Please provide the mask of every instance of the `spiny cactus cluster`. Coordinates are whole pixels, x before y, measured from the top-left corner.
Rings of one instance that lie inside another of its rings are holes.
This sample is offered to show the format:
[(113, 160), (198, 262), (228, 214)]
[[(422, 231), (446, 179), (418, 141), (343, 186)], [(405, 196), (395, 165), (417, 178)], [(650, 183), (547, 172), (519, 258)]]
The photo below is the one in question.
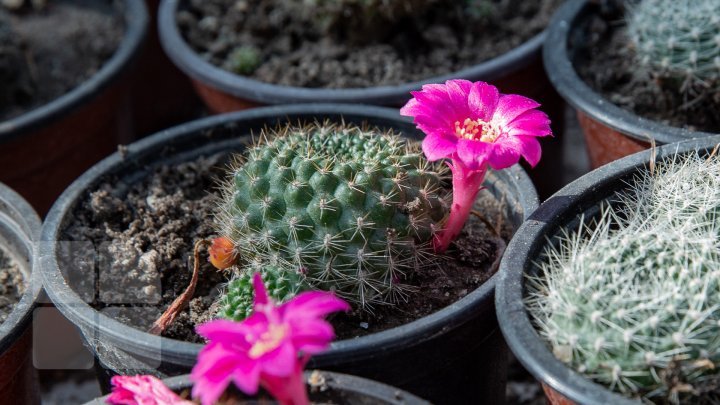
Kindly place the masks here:
[(361, 305), (392, 302), (404, 296), (402, 281), (407, 273), (435, 262), (430, 244), (433, 234), (449, 211), (448, 194), (444, 185), (446, 169), (427, 162), (414, 143), (409, 143), (393, 134), (346, 125), (314, 125), (307, 127), (287, 127), (262, 134), (260, 142), (245, 153), (225, 188), (218, 221), (221, 235), (232, 240), (241, 261), (239, 272), (248, 263), (276, 266), (286, 271), (298, 271), (312, 288), (334, 291), (343, 298)]
[(705, 87), (720, 85), (720, 3), (716, 0), (643, 0), (638, 4), (629, 8), (627, 23), (629, 36), (634, 45), (640, 64), (656, 77), (669, 77), (681, 85), (702, 83)]
[(269, 297), (275, 302), (282, 303), (291, 299), (300, 292), (310, 288), (305, 284), (303, 275), (295, 271), (289, 271), (276, 266), (266, 265), (255, 268), (251, 267), (242, 272), (235, 274), (228, 284), (222, 297), (221, 306), (218, 316), (239, 321), (248, 317), (252, 313), (254, 291), (253, 286), (253, 276), (255, 272), (260, 272)]
[(720, 364), (720, 158), (707, 159), (694, 154), (687, 157), (678, 157), (658, 166), (654, 172), (643, 171), (629, 190), (620, 194), (618, 204), (606, 207), (600, 219), (558, 239), (558, 247), (547, 247), (538, 275), (528, 279), (530, 290), (526, 304), (541, 334), (550, 344), (556, 356), (582, 374), (623, 394), (676, 403), (686, 400), (719, 400)]

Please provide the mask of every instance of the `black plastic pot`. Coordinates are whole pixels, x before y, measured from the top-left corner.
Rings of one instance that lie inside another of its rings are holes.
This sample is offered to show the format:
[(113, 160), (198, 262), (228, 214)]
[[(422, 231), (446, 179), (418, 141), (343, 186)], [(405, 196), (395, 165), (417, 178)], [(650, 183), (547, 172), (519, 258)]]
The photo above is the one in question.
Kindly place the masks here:
[(15, 403), (32, 404), (40, 403), (39, 389), (32, 359), (32, 317), (41, 289), (41, 285), (33, 271), (34, 245), (40, 233), (41, 222), (38, 216), (29, 204), (11, 189), (0, 183), (0, 247), (20, 268), (24, 276), (25, 292), (5, 321), (0, 324), (0, 392), (0, 398), (12, 399)]
[(0, 122), (0, 179), (21, 194), (43, 215), (66, 186), (89, 167), (114, 151), (119, 143), (127, 143), (134, 138), (132, 112), (128, 80), (132, 61), (138, 53), (147, 32), (148, 14), (143, 0), (124, 0), (117, 3), (124, 15), (125, 35), (114, 55), (90, 78), (59, 98), (14, 118)]
[(541, 49), (545, 38), (544, 31), (506, 53), (489, 60), (458, 71), (403, 84), (363, 88), (333, 89), (295, 87), (266, 83), (229, 72), (208, 62), (195, 52), (184, 40), (177, 25), (175, 15), (184, 0), (162, 0), (158, 16), (158, 25), (161, 44), (172, 61), (191, 78), (197, 92), (212, 113), (235, 111), (265, 105), (304, 103), (349, 103), (399, 107), (409, 100), (411, 91), (418, 90), (426, 83), (443, 83), (447, 80), (463, 78), (468, 80), (490, 82), (506, 94), (521, 94), (541, 102), (543, 111), (549, 114), (556, 139), (541, 139), (545, 157), (530, 174), (542, 197), (547, 197), (564, 185), (557, 174), (562, 168), (562, 142), (558, 139), (564, 131), (564, 120), (565, 104), (551, 85), (542, 65)]
[[(506, 348), (498, 330), (494, 310), (493, 294), (496, 276), (456, 303), (436, 313), (400, 327), (363, 337), (335, 342), (329, 351), (314, 358), (308, 367), (349, 373), (388, 383), (435, 402), (448, 403), (480, 398), (489, 403), (503, 403), (505, 392)], [(399, 116), (397, 110), (377, 107), (328, 104), (310, 104), (261, 108), (203, 119), (159, 133), (129, 146), (126, 155), (115, 154), (93, 167), (68, 188), (52, 208), (44, 224), (42, 241), (54, 242), (73, 218), (73, 211), (99, 183), (111, 176), (117, 176), (128, 182), (146, 175), (154, 166), (188, 160), (220, 151), (241, 150), (250, 132), (281, 122), (315, 121), (327, 119), (392, 128), (410, 137), (419, 138), (420, 134), (409, 120)], [(201, 345), (154, 336), (120, 323), (100, 313), (85, 303), (65, 278), (71, 269), (60, 265), (57, 243), (47, 243), (40, 252), (44, 280), (49, 295), (61, 312), (80, 328), (98, 355), (99, 360), (115, 372), (126, 374), (154, 374), (162, 376), (187, 373), (194, 363)], [(491, 192), (503, 194), (507, 202), (507, 217), (516, 228), (536, 206), (537, 198), (533, 186), (521, 168), (516, 166), (508, 170), (490, 174), (485, 184)]]
[(692, 131), (682, 128), (668, 126), (661, 123), (638, 116), (613, 104), (591, 88), (579, 77), (575, 69), (576, 48), (587, 42), (584, 31), (593, 16), (600, 13), (601, 3), (611, 3), (585, 0), (569, 0), (555, 14), (547, 30), (547, 35), (543, 53), (545, 68), (554, 87), (567, 102), (576, 109), (585, 137), (592, 167), (595, 168), (624, 156), (646, 149), (650, 146), (650, 137), (658, 144), (664, 144), (713, 135), (709, 133)]
[[(648, 166), (652, 151), (643, 151), (605, 165), (587, 174), (565, 187), (542, 204), (518, 230), (508, 247), (501, 263), (496, 293), (496, 307), (501, 329), (511, 350), (528, 371), (543, 383), (554, 404), (619, 404), (636, 403), (584, 378), (555, 358), (547, 343), (539, 336), (532, 324), (523, 302), (526, 293), (525, 282), (527, 275), (537, 275), (537, 269), (533, 263), (538, 261), (545, 245), (564, 229), (577, 229), (580, 215), (585, 215), (586, 222), (600, 213), (599, 203), (627, 187), (638, 170)], [(720, 141), (720, 135), (665, 145), (657, 149), (657, 160), (697, 150), (711, 151)]]
[[(402, 405), (429, 405), (429, 403), (411, 394), (387, 385), (363, 378), (334, 372), (318, 371), (325, 383), (323, 390), (314, 390), (309, 386), (309, 398), (311, 402), (326, 403), (357, 404)], [(164, 380), (165, 385), (175, 392), (191, 389), (192, 385), (188, 375), (183, 375)], [(87, 403), (86, 405), (105, 405), (107, 397), (102, 397)], [(306, 381), (310, 378), (312, 372), (308, 371), (304, 373)], [(334, 400), (333, 403), (327, 400)]]

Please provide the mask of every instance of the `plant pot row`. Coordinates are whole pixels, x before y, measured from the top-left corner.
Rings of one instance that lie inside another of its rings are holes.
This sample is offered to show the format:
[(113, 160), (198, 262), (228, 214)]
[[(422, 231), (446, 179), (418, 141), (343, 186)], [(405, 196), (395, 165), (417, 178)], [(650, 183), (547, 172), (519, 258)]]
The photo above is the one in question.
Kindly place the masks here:
[[(417, 129), (393, 110), (375, 107), (303, 103), (309, 100), (359, 102), (398, 105), (407, 99), (407, 92), (420, 86), (420, 82), (389, 88), (335, 91), (288, 88), (260, 83), (224, 72), (202, 60), (184, 44), (173, 21), (178, 1), (165, 0), (159, 9), (159, 35), (170, 58), (193, 79), (197, 91), (213, 113), (263, 104), (298, 103), (294, 106), (264, 107), (187, 123), (137, 142), (99, 162), (65, 189), (65, 185), (91, 164), (114, 148), (115, 143), (132, 141), (134, 134), (116, 137), (94, 157), (75, 144), (62, 143), (89, 160), (51, 183), (55, 190), (25, 174), (19, 179), (7, 178), (8, 183), (21, 190), (41, 213), (55, 200), (44, 223), (36, 263), (49, 296), (67, 318), (79, 327), (108, 377), (117, 373), (150, 373), (168, 377), (188, 372), (201, 346), (156, 336), (118, 322), (89, 305), (67, 280), (72, 271), (60, 257), (58, 242), (87, 193), (111, 178), (131, 185), (160, 165), (188, 161), (226, 150), (241, 151), (250, 138), (244, 135), (286, 121), (334, 120), (392, 128), (411, 138), (420, 138)], [(556, 361), (535, 332), (522, 305), (524, 273), (528, 273), (546, 235), (551, 235), (618, 189), (650, 156), (645, 152), (601, 168), (556, 193), (530, 218), (538, 203), (533, 185), (520, 167), (491, 174), (485, 187), (508, 202), (506, 216), (518, 232), (505, 253), (500, 272), (452, 306), (408, 324), (360, 338), (337, 341), (328, 352), (313, 359), (310, 367), (348, 373), (382, 381), (437, 403), (468, 402), (480, 398), (489, 403), (503, 403), (508, 350), (497, 326), (496, 308), (506, 340), (522, 363), (555, 395), (577, 403), (622, 402), (620, 396), (589, 382)], [(570, 1), (558, 12), (546, 41), (554, 46), (545, 46), (545, 61), (551, 81), (570, 104), (578, 109), (585, 133), (599, 135), (587, 141), (594, 167), (651, 145), (642, 138), (649, 134), (659, 144), (710, 134), (694, 133), (643, 120), (612, 105), (585, 85), (571, 67), (572, 27), (597, 6), (586, 1)], [(8, 146), (24, 138), (28, 132), (60, 116), (73, 117), (84, 96), (94, 100), (99, 89), (112, 87), (99, 81), (116, 76), (137, 51), (148, 21), (143, 7), (127, 0), (128, 37), (111, 61), (88, 83), (47, 106), (0, 125), (13, 131)], [(539, 83), (537, 92), (561, 112), (565, 109), (554, 97), (537, 65), (543, 36), (538, 36), (509, 54), (447, 77), (463, 76), (475, 80), (502, 80), (499, 72), (512, 71), (519, 76), (506, 79), (510, 89), (519, 77), (530, 80), (513, 91), (530, 95), (527, 83)], [(39, 224), (31, 210), (14, 195), (4, 206), (17, 207), (23, 214), (8, 214), (10, 220), (34, 222), (7, 227), (14, 230), (12, 244), (28, 262)], [(123, 127), (95, 112), (88, 118), (78, 118), (80, 127), (48, 132), (49, 141), (32, 138), (33, 145), (52, 145), (52, 139), (67, 133), (87, 134), (86, 125), (97, 120), (112, 127), (106, 134)], [(662, 159), (677, 150), (711, 149), (718, 140), (711, 138), (661, 148), (658, 155)], [(2, 173), (16, 173), (38, 154), (25, 154), (1, 147), (19, 160)], [(22, 320), (25, 329), (39, 290), (36, 283), (21, 303), (27, 303)], [(592, 152), (628, 143), (636, 146), (619, 152)], [(28, 341), (21, 332), (8, 332), (12, 342)], [(108, 138), (96, 134), (79, 143), (85, 145)], [(131, 109), (115, 104), (106, 108), (113, 114)], [(54, 170), (45, 167), (33, 169), (45, 176)], [(47, 163), (53, 161), (49, 152), (40, 154)], [(18, 369), (27, 365), (27, 358), (19, 360)], [(552, 153), (544, 159), (557, 162)], [(54, 152), (62, 149), (57, 146), (47, 149)], [(69, 156), (64, 148), (59, 155)]]

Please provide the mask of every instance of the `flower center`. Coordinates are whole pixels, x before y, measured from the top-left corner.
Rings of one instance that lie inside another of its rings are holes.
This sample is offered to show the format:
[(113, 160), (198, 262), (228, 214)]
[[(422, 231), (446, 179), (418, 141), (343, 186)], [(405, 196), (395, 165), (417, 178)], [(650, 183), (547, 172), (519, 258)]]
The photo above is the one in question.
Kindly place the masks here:
[(268, 327), (268, 330), (262, 333), (257, 341), (253, 344), (248, 353), (249, 357), (253, 359), (256, 359), (277, 348), (287, 336), (288, 330), (287, 325), (275, 324), (270, 323)]
[(489, 123), (485, 122), (480, 119), (474, 120), (466, 118), (462, 124), (459, 120), (455, 122), (455, 133), (460, 138), (475, 140), (479, 140), (483, 142), (490, 143), (494, 142), (498, 138), (501, 133), (499, 129)]

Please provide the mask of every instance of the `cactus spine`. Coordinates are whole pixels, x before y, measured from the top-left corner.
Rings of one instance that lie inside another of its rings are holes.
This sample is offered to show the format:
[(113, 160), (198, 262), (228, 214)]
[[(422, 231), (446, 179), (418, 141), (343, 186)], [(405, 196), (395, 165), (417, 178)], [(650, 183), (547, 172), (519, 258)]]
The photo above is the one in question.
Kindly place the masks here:
[(260, 142), (246, 152), (232, 172), (232, 179), (225, 186), (218, 217), (219, 233), (233, 241), (243, 265), (250, 263), (275, 266), (288, 271), (300, 272), (312, 288), (335, 291), (344, 298), (361, 306), (392, 302), (404, 296), (402, 281), (407, 274), (434, 261), (430, 243), (433, 233), (448, 212), (447, 193), (444, 186), (445, 168), (428, 164), (414, 143), (409, 143), (392, 134), (345, 125), (314, 125), (307, 127), (287, 127), (263, 133)]
[(541, 334), (550, 344), (556, 356), (584, 375), (626, 395), (677, 403), (687, 400), (720, 400), (716, 392), (712, 393), (720, 378), (717, 371), (720, 364), (720, 250), (720, 158), (678, 157), (658, 166), (654, 173), (642, 172), (629, 190), (619, 195), (619, 208), (606, 207), (599, 221), (581, 226), (580, 230), (560, 237), (557, 247), (548, 247), (538, 275), (528, 279), (530, 290), (526, 304)]
[(701, 84), (706, 87), (720, 87), (720, 2), (713, 0), (643, 0), (638, 4), (629, 8), (627, 17), (629, 36), (634, 45), (640, 64), (655, 77), (665, 77), (673, 79), (682, 86)]

